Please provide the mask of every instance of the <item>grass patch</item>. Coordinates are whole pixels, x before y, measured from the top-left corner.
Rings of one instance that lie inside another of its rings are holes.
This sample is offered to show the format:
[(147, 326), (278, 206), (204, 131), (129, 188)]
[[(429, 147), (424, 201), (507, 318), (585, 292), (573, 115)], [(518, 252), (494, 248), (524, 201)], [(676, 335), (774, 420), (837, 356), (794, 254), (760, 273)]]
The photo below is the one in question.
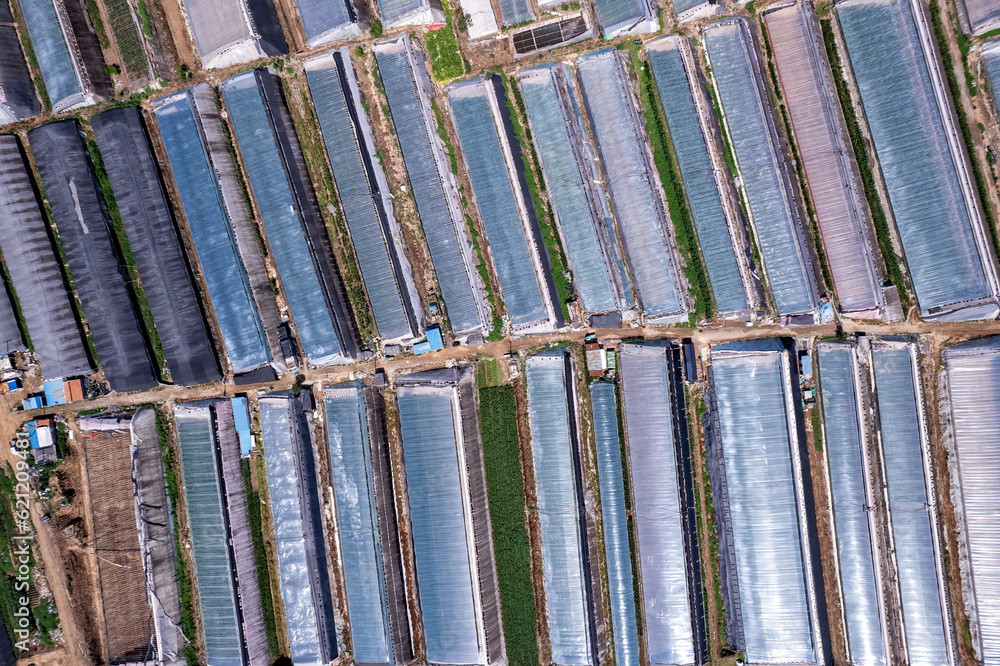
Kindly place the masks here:
[(278, 642), (274, 605), (271, 591), (270, 576), (267, 554), (264, 546), (260, 494), (252, 489), (250, 459), (242, 458), (241, 464), (247, 499), (249, 523), (254, 549), (254, 554), (269, 652), (272, 659), (277, 659), (280, 655), (280, 650)]
[[(17, 499), (18, 491), (23, 491), (23, 487), (18, 489), (17, 473), (8, 462), (0, 471), (0, 568), (4, 575), (0, 579), (0, 614), (11, 638), (15, 636), (13, 629), (18, 627), (18, 619), (15, 613), (20, 607), (19, 598), (27, 595), (33, 584), (33, 578), (31, 570), (36, 563), (30, 541), (21, 541), (16, 538), (30, 530), (30, 518), (25, 531), (14, 511), (24, 508), (24, 496), (22, 492), (21, 504), (18, 508)], [(19, 581), (17, 577), (17, 570), (20, 563), (11, 550), (21, 548), (22, 544), (27, 544), (29, 573)], [(37, 628), (37, 617), (32, 613), (28, 618), (29, 630)], [(19, 460), (17, 464), (24, 480), (27, 463)]]
[(96, 142), (88, 139), (87, 147), (99, 185), (104, 206), (109, 216), (113, 233), (135, 298), (141, 315), (142, 327), (154, 353), (157, 372), (163, 379), (168, 379), (164, 351), (154, 324), (153, 316), (136, 268), (135, 261), (107, 173)]
[(153, 36), (151, 23), (148, 12), (148, 8), (146, 4), (143, 0), (137, 0), (137, 7), (142, 27), (143, 34), (148, 38), (152, 38)]
[(655, 83), (648, 63), (641, 57), (638, 46), (633, 44), (630, 48), (632, 63), (638, 77), (646, 128), (652, 145), (655, 165), (667, 200), (668, 209), (680, 252), (685, 264), (684, 274), (691, 287), (691, 292), (695, 302), (694, 310), (691, 314), (691, 326), (699, 319), (711, 320), (715, 313), (711, 288), (698, 245), (693, 222), (683, 188), (671, 141), (666, 126)]
[[(827, 290), (833, 290), (834, 284), (828, 263), (816, 215), (811, 198), (801, 158), (798, 151), (788, 111), (785, 104), (777, 104), (781, 118), (800, 188), (808, 220), (814, 248), (820, 265), (825, 286)], [(773, 59), (769, 35), (762, 16), (760, 22), (760, 30), (763, 37), (764, 48), (773, 90), (777, 96), (778, 100), (782, 99), (781, 87)]]
[(861, 178), (863, 191), (870, 209), (880, 251), (885, 264), (888, 279), (897, 289), (904, 313), (909, 312), (910, 300), (898, 258), (893, 247), (887, 218), (880, 199), (861, 129), (844, 75), (836, 45), (831, 19), (821, 20), (824, 41), (834, 80)]
[(372, 39), (378, 39), (382, 37), (384, 33), (383, 23), (379, 20), (374, 20), (371, 25), (370, 32)]
[(812, 408), (812, 415), (811, 417), (814, 441), (816, 451), (821, 452), (823, 451), (823, 444), (824, 444), (821, 413), (818, 405), (814, 404)]
[(489, 369), (481, 366), (477, 374), (484, 459), (502, 610), (504, 637), (510, 663), (525, 666), (539, 663), (537, 639), (537, 613), (531, 576), (530, 546), (526, 524), (524, 483), (521, 466), (514, 387), (509, 385), (483, 385), (488, 381)]
[[(568, 263), (556, 226), (553, 212), (540, 193), (545, 191), (544, 180), (540, 171), (539, 162), (531, 138), (530, 127), (521, 121), (521, 116), (527, 117), (525, 107), (519, 88), (504, 74), (503, 80), (508, 91), (508, 97), (505, 101), (509, 117), (520, 145), (524, 173), (532, 196), (535, 212), (551, 264), (551, 271), (560, 301), (559, 305), (565, 321), (570, 321), (568, 304), (570, 297), (569, 287), (570, 283)], [(515, 102), (511, 105), (511, 97)]]
[[(944, 25), (941, 16), (941, 11), (937, 0), (931, 0), (929, 6), (933, 26), (939, 50), (945, 60), (944, 69), (947, 85), (952, 98), (956, 116), (971, 166), (976, 185), (976, 192), (985, 218), (984, 224), (989, 231), (994, 253), (1000, 257), (1000, 242), (994, 212), (987, 194), (986, 184), (975, 149), (969, 121), (965, 113), (961, 95), (961, 90), (954, 69)], [(962, 55), (967, 78), (972, 79), (967, 66), (966, 51)], [(955, 32), (959, 37), (959, 45), (962, 46), (962, 34), (960, 30)]]
[(452, 13), (447, 0), (441, 0), (446, 16), (446, 26), (426, 33), (425, 40), (430, 57), (432, 74), (437, 81), (447, 82), (465, 75), (468, 71), (468, 67), (461, 53), (459, 42), (454, 29)]

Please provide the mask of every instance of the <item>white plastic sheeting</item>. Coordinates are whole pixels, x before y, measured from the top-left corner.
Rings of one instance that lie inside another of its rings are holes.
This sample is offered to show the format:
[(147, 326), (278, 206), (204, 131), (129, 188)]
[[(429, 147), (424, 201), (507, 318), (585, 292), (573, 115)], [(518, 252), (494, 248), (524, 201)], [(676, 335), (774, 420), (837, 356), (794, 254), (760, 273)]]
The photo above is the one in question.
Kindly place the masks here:
[(964, 528), (964, 546), (969, 567), (963, 567), (963, 575), (971, 594), (964, 594), (977, 654), (983, 666), (995, 666), (1000, 663), (1000, 517), (1000, 486), (997, 482), (1000, 477), (1000, 337), (994, 336), (960, 344), (943, 352), (946, 369), (948, 406), (951, 418), (951, 440), (958, 473), (951, 484), (958, 489), (960, 501), (956, 511)]
[(881, 590), (882, 580), (877, 566), (877, 527), (872, 507), (874, 503), (870, 472), (867, 461), (869, 455), (867, 433), (864, 418), (866, 414), (860, 382), (861, 378), (856, 349), (853, 344), (821, 343), (817, 348), (823, 416), (823, 447), (827, 459), (837, 555), (849, 662), (861, 666), (886, 666), (890, 663), (888, 649), (889, 644)]
[(719, 345), (711, 351), (711, 376), (729, 500), (730, 525), (719, 526), (732, 532), (747, 664), (822, 663), (822, 645), (808, 542), (800, 455), (799, 424), (792, 393), (790, 359), (780, 340), (775, 339)]
[(461, 447), (462, 441), (457, 391), (453, 386), (401, 386), (396, 388), (417, 583), (426, 647), (427, 661), (432, 664), (480, 664), (486, 661), (486, 648), (481, 617), (482, 610), (475, 575), (472, 519)]
[(930, 467), (929, 448), (922, 404), (916, 345), (907, 341), (886, 341), (872, 345), (873, 375), (881, 432), (881, 447), (888, 504), (888, 513), (897, 574), (907, 654), (911, 666), (945, 666), (955, 663), (951, 621), (943, 577), (937, 521), (937, 508)]
[(848, 0), (837, 4), (837, 14), (892, 211), (922, 317), (946, 320), (962, 320), (994, 317), (998, 312), (996, 277), (974, 185), (969, 176), (966, 157), (955, 125), (924, 5), (916, 0)]
[(360, 33), (355, 10), (350, 0), (295, 0), (297, 5), (307, 39), (306, 46), (312, 48), (340, 39), (356, 36)]
[(680, 493), (680, 465), (677, 460), (666, 348), (662, 345), (645, 345), (623, 344), (620, 353), (623, 397), (635, 512), (636, 545), (644, 607), (645, 631), (649, 664), (696, 664), (695, 641), (688, 585), (687, 561)]
[(320, 641), (320, 627), (313, 598), (309, 566), (307, 561), (306, 526), (300, 501), (297, 451), (298, 445), (293, 439), (293, 420), (295, 411), (290, 396), (266, 396), (259, 400), (260, 420), (275, 533), (281, 595), (284, 602), (285, 616), (292, 661), (303, 666), (324, 664)]
[(571, 413), (568, 402), (574, 398), (567, 391), (567, 371), (565, 353), (562, 349), (530, 356), (526, 362), (526, 375), (533, 456), (540, 520), (544, 582), (553, 664), (560, 666), (585, 666), (593, 663), (583, 552), (579, 502), (573, 453), (575, 424), (571, 423)]
[(468, 19), (468, 34), (471, 41), (485, 38), (498, 33), (499, 28), (492, 4), (489, 0), (459, 0), (463, 15)]
[(440, 0), (379, 0), (378, 4), (381, 13), (385, 29), (405, 25), (433, 25), (437, 24), (444, 25), (447, 20)]
[(591, 384), (590, 391), (595, 437), (603, 523), (603, 529), (613, 632), (615, 662), (620, 666), (638, 666), (640, 662), (633, 581), (629, 542), (621, 444), (619, 433), (616, 390), (613, 384), (602, 381)]
[(643, 135), (641, 121), (628, 86), (628, 76), (621, 54), (613, 48), (584, 55), (577, 62), (577, 72), (601, 161), (619, 233), (623, 241), (634, 284), (645, 315), (651, 319), (667, 322), (687, 320), (688, 299), (679, 269), (679, 260), (669, 227), (670, 221), (652, 160), (652, 155)]
[(840, 307), (845, 312), (878, 316), (882, 303), (881, 281), (872, 248), (870, 225), (863, 197), (854, 176), (856, 170), (848, 139), (844, 134), (828, 63), (822, 50), (823, 42), (812, 4), (805, 0), (792, 0), (774, 5), (763, 13), (770, 39), (773, 56), (805, 175), (815, 209), (815, 214)]
[(793, 199), (791, 177), (781, 150), (772, 114), (761, 75), (760, 66), (748, 23), (743, 18), (731, 18), (710, 24), (702, 30), (723, 113), (748, 204), (750, 216), (770, 289), (779, 315), (808, 315), (814, 311), (818, 300), (817, 279), (807, 245), (808, 241), (798, 207)]
[(265, 55), (258, 42), (246, 3), (242, 0), (182, 0), (182, 5), (186, 11), (188, 19), (188, 25), (193, 35), (203, 67), (207, 69), (224, 67), (264, 57)]

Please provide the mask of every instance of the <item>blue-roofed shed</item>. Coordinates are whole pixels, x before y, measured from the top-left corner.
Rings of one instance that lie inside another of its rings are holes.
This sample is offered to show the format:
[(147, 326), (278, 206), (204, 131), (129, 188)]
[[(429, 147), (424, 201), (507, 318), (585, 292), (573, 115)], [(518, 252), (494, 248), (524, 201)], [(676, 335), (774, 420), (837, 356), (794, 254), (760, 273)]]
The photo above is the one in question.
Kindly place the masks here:
[(426, 329), (427, 340), (418, 344), (414, 345), (414, 354), (418, 355), (429, 352), (443, 349), (443, 340), (439, 326), (433, 326)]
[(240, 443), (241, 456), (248, 457), (253, 447), (253, 437), (251, 431), (250, 420), (247, 401), (247, 398), (242, 396), (232, 397), (232, 405), (235, 424)]
[(23, 407), (27, 410), (40, 408), (45, 406), (44, 397), (41, 395), (36, 395), (28, 397), (22, 400)]
[(45, 403), (48, 405), (56, 405), (67, 404), (63, 379), (47, 381), (43, 385), (43, 389), (45, 397)]

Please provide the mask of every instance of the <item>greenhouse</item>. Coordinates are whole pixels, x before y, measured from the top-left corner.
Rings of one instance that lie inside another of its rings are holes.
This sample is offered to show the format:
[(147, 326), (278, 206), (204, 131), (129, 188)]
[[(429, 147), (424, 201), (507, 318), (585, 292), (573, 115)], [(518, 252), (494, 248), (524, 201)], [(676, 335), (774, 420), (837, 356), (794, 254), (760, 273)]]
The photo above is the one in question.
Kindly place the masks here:
[(337, 189), (379, 335), (383, 343), (408, 343), (422, 336), (422, 308), (416, 291), (399, 224), (394, 214), (390, 190), (374, 142), (366, 112), (363, 108), (348, 47), (305, 60), (305, 71)]
[(396, 526), (395, 505), (386, 433), (384, 403), (379, 390), (356, 381), (324, 388), (325, 419), (338, 530), (337, 540), (343, 571), (353, 654), (356, 663), (369, 665), (407, 663), (413, 658)]
[[(79, 59), (79, 53), (72, 30), (67, 26), (65, 31), (54, 4), (62, 0), (22, 0), (18, 3), (24, 20), (52, 109), (53, 114), (95, 103), (97, 99), (92, 90), (83, 64)], [(4, 50), (11, 49), (9, 44)]]
[(210, 336), (186, 262), (155, 161), (139, 111), (136, 106), (106, 111), (94, 117), (91, 122), (135, 262), (174, 384), (185, 386), (203, 384), (221, 379)]
[(247, 663), (242, 636), (242, 627), (232, 552), (228, 546), (229, 535), (225, 511), (211, 401), (175, 406), (174, 412), (183, 481), (181, 485), (188, 514), (188, 528), (191, 534), (191, 550), (202, 622), (206, 661), (214, 666), (243, 666)]
[(661, 343), (623, 344), (620, 349), (622, 391), (634, 503), (637, 558), (644, 607), (645, 635), (649, 664), (690, 665), (705, 663), (707, 655), (701, 586), (699, 556), (690, 454), (683, 403), (683, 389), (680, 381), (678, 348)]
[(580, 111), (576, 99), (576, 83), (565, 65), (547, 64), (523, 70), (517, 74), (529, 124), (548, 193), (584, 313), (596, 314), (622, 309), (632, 292), (615, 236), (612, 219), (595, 163), (585, 149), (586, 136)]
[(622, 239), (627, 261), (644, 315), (653, 322), (674, 323), (688, 320), (688, 298), (679, 267), (680, 260), (671, 233), (669, 218), (651, 153), (642, 131), (642, 122), (629, 90), (626, 66), (619, 51), (608, 49), (582, 56), (577, 63), (577, 72), (605, 178), (618, 231)]
[(722, 584), (727, 620), (727, 634), (730, 647), (745, 651), (746, 664), (829, 664), (824, 624), (825, 610), (819, 562), (813, 550), (817, 544), (809, 478), (798, 401), (797, 382), (788, 352), (779, 338), (720, 344), (711, 350), (709, 407), (711, 416), (705, 434), (714, 505), (717, 515)]
[(993, 0), (961, 0), (957, 5), (972, 34), (981, 36), (1000, 28), (1000, 6)]
[(641, 663), (639, 649), (626, 501), (615, 385), (599, 380), (590, 386), (591, 405), (593, 414), (605, 548), (611, 615), (613, 631), (615, 663), (621, 666), (637, 666)]
[(873, 471), (870, 467), (871, 454), (866, 422), (868, 409), (857, 349), (853, 344), (823, 342), (817, 345), (823, 425), (821, 433), (829, 479), (834, 535), (849, 662), (871, 666), (888, 666), (891, 662), (889, 650), (890, 638), (885, 611), (881, 562), (880, 529), (875, 512), (867, 508), (875, 506), (877, 489), (873, 487)]
[(111, 389), (120, 392), (143, 390), (158, 384), (150, 350), (140, 324), (134, 296), (128, 286), (97, 189), (88, 155), (76, 120), (66, 120), (41, 126), (27, 133), (46, 195), (100, 362)]
[(985, 666), (1000, 664), (1000, 571), (996, 557), (1000, 549), (1000, 526), (996, 509), (1000, 504), (997, 481), (1000, 470), (1000, 393), (996, 390), (1000, 377), (1000, 338), (993, 336), (960, 344), (944, 350), (947, 404), (952, 425), (946, 441), (956, 462), (957, 474), (951, 472), (952, 487), (958, 490), (955, 510), (964, 539), (959, 544), (969, 565), (961, 570), (965, 586), (963, 594), (975, 650), (980, 662)]
[(792, 177), (782, 152), (748, 23), (743, 18), (730, 18), (703, 27), (703, 35), (725, 122), (730, 138), (767, 280), (779, 315), (783, 317), (801, 316), (810, 324), (818, 303), (817, 278), (800, 212), (792, 194)]
[(0, 234), (0, 250), (20, 306), (43, 378), (47, 380), (89, 374), (91, 367), (84, 344), (63, 279), (59, 264), (49, 238), (47, 225), (40, 209), (15, 135), (0, 136), (0, 180), (4, 185), (0, 190), (0, 219), (4, 219), (4, 233)]
[(563, 349), (558, 349), (530, 356), (526, 361), (526, 384), (540, 524), (545, 596), (553, 664), (560, 666), (585, 666), (599, 663), (595, 616), (596, 610), (592, 587), (586, 510), (582, 493), (582, 474), (577, 435), (575, 394), (571, 390), (575, 385), (570, 358)]
[(323, 525), (323, 511), (317, 483), (319, 478), (313, 455), (308, 422), (300, 404), (305, 395), (296, 398), (289, 392), (265, 394), (258, 401), (271, 510), (275, 532), (279, 579), (291, 659), (295, 664), (325, 664), (337, 657), (338, 647)]
[(311, 48), (326, 44), (336, 40), (356, 36), (360, 33), (357, 21), (357, 14), (351, 0), (295, 0), (306, 36), (306, 47)]
[[(847, 0), (837, 5), (837, 14), (898, 233), (922, 318), (948, 321), (993, 318), (998, 314), (996, 272), (968, 164), (949, 106), (947, 89), (941, 80), (934, 39), (922, 6), (906, 0)], [(935, 66), (928, 71), (928, 58)]]
[(303, 353), (311, 365), (343, 364), (359, 356), (360, 347), (343, 285), (334, 262), (326, 230), (293, 127), (282, 97), (280, 79), (268, 70), (262, 68), (227, 79), (221, 87), (235, 132), (235, 139), (248, 175), (249, 185), (261, 217), (265, 234), (300, 341)]
[(262, 58), (267, 55), (258, 40), (246, 0), (182, 0), (181, 4), (187, 14), (187, 24), (193, 36), (202, 65), (206, 69), (221, 68)]
[(980, 62), (985, 72), (985, 76), (992, 101), (993, 101), (994, 117), (1000, 116), (1000, 37), (982, 45), (979, 52), (980, 56)]
[(637, 34), (655, 32), (659, 29), (659, 24), (656, 5), (648, 0), (595, 0), (595, 4), (604, 39), (609, 39), (624, 34)]
[(385, 29), (401, 26), (412, 25), (443, 26), (446, 22), (446, 17), (441, 0), (379, 0), (378, 4)]
[(502, 21), (504, 26), (511, 26), (521, 24), (531, 21), (536, 18), (530, 3), (526, 0), (498, 0), (498, 4), (501, 12)]
[(8, 288), (2, 283), (6, 282), (0, 279), (0, 353), (6, 355), (26, 348), (19, 326), (13, 303), (9, 295)]
[[(248, 227), (251, 223), (241, 195), (232, 162), (225, 145), (220, 118), (216, 109), (212, 89), (205, 85), (167, 97), (157, 103), (155, 113), (173, 176), (192, 237), (219, 331), (234, 373), (247, 372), (270, 362), (272, 357), (264, 322), (273, 322), (271, 330), (275, 332), (278, 322), (278, 312), (258, 247), (250, 229), (246, 228), (242, 238), (237, 233), (241, 226)], [(252, 279), (255, 275), (264, 283), (255, 289)], [(256, 271), (248, 272), (247, 261)]]
[(840, 309), (845, 313), (864, 318), (878, 318), (883, 312), (881, 261), (874, 249), (873, 232), (862, 193), (854, 175), (857, 171), (843, 126), (817, 19), (810, 3), (804, 0), (792, 0), (774, 5), (763, 13), (772, 46), (773, 54), (807, 184), (809, 189)]
[(18, 45), (20, 41), (8, 3), (0, 3), (0, 66), (0, 127), (39, 114), (41, 107), (21, 47)]
[(673, 8), (675, 19), (679, 23), (712, 16), (723, 12), (725, 7), (724, 3), (717, 0), (676, 0), (673, 3)]
[(705, 265), (717, 312), (724, 318), (746, 318), (761, 305), (760, 286), (749, 260), (748, 236), (728, 174), (716, 144), (718, 134), (715, 126), (710, 125), (712, 113), (699, 81), (699, 74), (685, 37), (670, 35), (647, 43), (646, 51), (666, 120), (701, 252)]
[(913, 341), (885, 340), (872, 345), (872, 375), (880, 424), (880, 451), (886, 488), (888, 528), (891, 532), (892, 556), (898, 575), (896, 582), (905, 639), (905, 649), (911, 664), (953, 665), (957, 662), (938, 532), (938, 513), (930, 457), (930, 448), (923, 406), (917, 346)]
[(481, 219), (513, 334), (550, 332), (562, 324), (552, 304), (559, 299), (549, 275), (551, 269), (546, 250), (540, 239), (541, 234), (533, 203), (525, 197), (530, 195), (524, 175), (519, 146), (508, 117), (507, 102), (499, 76), (464, 81), (448, 86), (447, 93), (460, 145), (473, 190), (473, 199)]
[(459, 200), (457, 184), (448, 164), (448, 156), (435, 128), (435, 117), (429, 101), (433, 99), (433, 90), (419, 49), (414, 47), (406, 33), (375, 44), (374, 51), (400, 148), (448, 319), (455, 336), (460, 339), (487, 333), (491, 319), (486, 304), (484, 290), (475, 267), (474, 251)]
[(472, 368), (449, 368), (406, 375), (397, 379), (397, 399), (417, 582), (428, 664), (498, 664), (504, 659), (501, 631), (499, 598), (492, 552), (492, 543)]

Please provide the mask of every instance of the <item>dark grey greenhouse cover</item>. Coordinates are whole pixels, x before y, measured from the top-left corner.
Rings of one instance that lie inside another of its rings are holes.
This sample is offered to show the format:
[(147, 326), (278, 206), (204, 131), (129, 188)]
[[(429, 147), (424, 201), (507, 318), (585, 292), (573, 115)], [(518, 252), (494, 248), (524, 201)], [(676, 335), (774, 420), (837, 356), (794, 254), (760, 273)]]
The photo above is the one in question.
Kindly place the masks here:
[(46, 223), (39, 208), (16, 136), (5, 135), (0, 137), (0, 218), (3, 222), (3, 231), (0, 235), (0, 248), (26, 323), (36, 357), (41, 367), (43, 379), (53, 379), (91, 373), (91, 367), (69, 298), (66, 285), (48, 235)]
[(306, 75), (322, 133), (325, 146), (378, 333), (384, 343), (408, 343), (422, 335), (422, 312), (398, 222), (393, 212), (391, 196), (382, 165), (376, 153), (376, 148), (355, 77), (348, 46), (337, 51), (317, 56), (305, 62)]
[(180, 385), (195, 385), (219, 380), (220, 375), (211, 342), (156, 165), (139, 111), (135, 106), (107, 111), (94, 117), (92, 124), (122, 220), (174, 383)]
[(0, 316), (0, 354), (6, 354), (25, 349), (25, 344), (18, 323), (8, 285), (3, 284), (0, 280)]
[(283, 95), (280, 78), (265, 67), (233, 77), (222, 84), (222, 91), (234, 127), (236, 141), (248, 175), (250, 188), (261, 216), (265, 233), (304, 353), (310, 363), (316, 365), (342, 364), (360, 355), (360, 343), (344, 287), (334, 260), (327, 232)]
[(105, 376), (113, 390), (123, 392), (146, 389), (157, 385), (157, 377), (147, 342), (140, 326), (136, 305), (117, 254), (103, 203), (98, 194), (91, 165), (76, 120), (66, 120), (30, 130), (28, 136), (45, 191)]
[(36, 115), (40, 112), (40, 105), (25, 60), (9, 8), (5, 3), (0, 3), (0, 126)]

